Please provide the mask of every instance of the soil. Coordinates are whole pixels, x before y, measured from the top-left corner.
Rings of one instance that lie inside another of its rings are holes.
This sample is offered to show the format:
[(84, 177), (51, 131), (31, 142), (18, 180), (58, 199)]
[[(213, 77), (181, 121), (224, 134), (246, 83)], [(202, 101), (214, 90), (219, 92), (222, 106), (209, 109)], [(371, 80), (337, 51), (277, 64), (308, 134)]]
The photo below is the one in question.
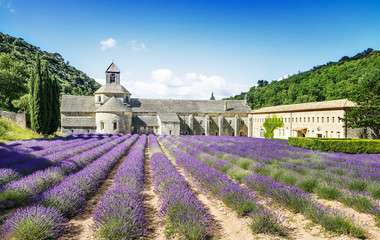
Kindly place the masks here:
[[(252, 239), (252, 232), (249, 226), (251, 220), (247, 217), (239, 218), (236, 213), (224, 205), (224, 203), (201, 192), (194, 183), (190, 176), (186, 175), (182, 169), (177, 166), (174, 160), (168, 152), (163, 148), (164, 152), (172, 162), (180, 173), (186, 180), (189, 184), (191, 189), (194, 193), (197, 198), (201, 201), (210, 214), (212, 218), (213, 222), (213, 239), (225, 239), (238, 240)], [(267, 236), (263, 236), (259, 239), (274, 239)]]
[(318, 199), (317, 197), (317, 201), (318, 201), (326, 206), (329, 206), (344, 212), (345, 213), (349, 216), (353, 216), (354, 220), (366, 230), (368, 234), (367, 239), (374, 240), (380, 240), (380, 229), (377, 225), (375, 219), (372, 215), (364, 213), (361, 213), (352, 208), (348, 207), (342, 203), (341, 202), (323, 199)]
[(165, 235), (165, 231), (164, 224), (157, 215), (159, 211), (158, 201), (158, 197), (153, 191), (153, 185), (151, 181), (150, 168), (150, 156), (149, 151), (147, 146), (145, 152), (145, 178), (143, 195), (144, 201), (144, 212), (147, 223), (147, 231), (143, 239), (153, 239), (162, 240), (166, 239)]
[(126, 157), (125, 155), (114, 167), (110, 173), (107, 179), (102, 183), (98, 189), (97, 193), (87, 201), (86, 205), (81, 214), (78, 215), (72, 219), (66, 224), (67, 228), (67, 232), (59, 240), (80, 240), (95, 239), (91, 231), (91, 227), (90, 227), (93, 223), (92, 219), (93, 213), (96, 207), (97, 203), (100, 199), (108, 190), (112, 183), (117, 170), (124, 161)]

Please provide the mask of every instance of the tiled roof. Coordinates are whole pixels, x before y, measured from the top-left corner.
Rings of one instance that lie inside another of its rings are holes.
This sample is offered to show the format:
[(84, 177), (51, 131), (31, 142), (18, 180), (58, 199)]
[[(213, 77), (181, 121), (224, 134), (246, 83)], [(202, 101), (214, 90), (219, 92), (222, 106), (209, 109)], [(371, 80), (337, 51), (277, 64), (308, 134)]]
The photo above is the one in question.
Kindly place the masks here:
[(163, 113), (159, 112), (158, 114), (158, 118), (159, 117), (161, 122), (164, 122), (179, 123), (180, 121), (177, 114), (175, 113)]
[[(251, 111), (250, 107), (244, 104), (244, 101), (238, 100), (231, 100), (227, 101), (227, 111), (224, 110), (224, 100), (182, 100), (160, 99), (139, 99), (131, 98), (131, 106), (128, 106), (121, 103), (116, 105), (109, 103), (110, 99), (98, 109), (102, 111), (110, 112), (115, 111), (130, 111), (138, 113), (181, 113), (250, 113)], [(61, 107), (61, 112), (98, 112), (95, 106), (95, 101), (94, 96), (79, 96), (63, 95)]]
[(233, 100), (227, 101), (227, 111), (224, 110), (224, 100), (183, 100), (161, 99), (139, 99), (131, 98), (132, 112), (156, 112), (169, 113), (167, 112), (176, 113), (250, 113), (251, 111), (250, 107), (244, 104), (244, 101), (240, 100)]
[(64, 127), (96, 127), (96, 122), (94, 117), (88, 116), (66, 116), (62, 115), (61, 122), (61, 126)]
[(95, 110), (97, 111), (95, 112), (124, 112), (131, 111), (130, 109), (119, 100), (114, 97), (113, 97), (110, 99), (101, 106)]
[(132, 117), (132, 125), (135, 126), (159, 126), (157, 116), (153, 116), (148, 115), (144, 116), (136, 116)]
[(111, 72), (120, 73), (120, 71), (116, 65), (112, 62), (108, 68), (107, 68), (106, 72)]
[(356, 103), (353, 102), (347, 99), (339, 99), (341, 100), (337, 100), (318, 102), (314, 102), (297, 104), (285, 105), (274, 106), (261, 108), (261, 109), (255, 110), (251, 113), (255, 114), (268, 113), (285, 112), (310, 111), (319, 110), (338, 109), (342, 109), (356, 107)]
[(61, 107), (61, 111), (62, 113), (67, 112), (85, 112), (83, 113), (95, 112), (96, 108), (95, 105), (94, 96), (81, 96), (67, 95), (63, 95), (62, 98)]
[(131, 93), (121, 85), (117, 83), (107, 83), (97, 90), (94, 94), (107, 94), (105, 93), (115, 94), (115, 93), (131, 95)]

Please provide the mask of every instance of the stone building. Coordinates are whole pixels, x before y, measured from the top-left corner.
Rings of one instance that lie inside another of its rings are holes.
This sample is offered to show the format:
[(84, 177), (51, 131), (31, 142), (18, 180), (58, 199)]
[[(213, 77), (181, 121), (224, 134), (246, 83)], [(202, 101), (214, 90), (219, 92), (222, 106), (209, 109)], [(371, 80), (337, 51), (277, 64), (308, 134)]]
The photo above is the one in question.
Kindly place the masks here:
[(275, 115), (283, 120), (284, 127), (274, 130), (274, 138), (281, 138), (286, 139), (289, 137), (311, 137), (334, 138), (358, 138), (360, 133), (360, 129), (356, 129), (346, 128), (340, 118), (344, 117), (346, 111), (353, 107), (357, 107), (355, 103), (346, 99), (328, 101), (297, 104), (266, 107), (253, 111), (249, 116), (248, 124), (252, 124), (251, 131), (248, 136), (257, 137), (264, 137), (264, 129), (263, 124), (266, 118)]
[(110, 133), (144, 133), (181, 135), (218, 135), (247, 136), (250, 131), (248, 123), (248, 115), (252, 112), (246, 101), (200, 100), (145, 99), (139, 98), (131, 98), (131, 93), (120, 84), (120, 71), (113, 62), (106, 70), (106, 84), (96, 91), (93, 96), (79, 96), (65, 95), (62, 97), (61, 110), (61, 128), (62, 132), (87, 132)]

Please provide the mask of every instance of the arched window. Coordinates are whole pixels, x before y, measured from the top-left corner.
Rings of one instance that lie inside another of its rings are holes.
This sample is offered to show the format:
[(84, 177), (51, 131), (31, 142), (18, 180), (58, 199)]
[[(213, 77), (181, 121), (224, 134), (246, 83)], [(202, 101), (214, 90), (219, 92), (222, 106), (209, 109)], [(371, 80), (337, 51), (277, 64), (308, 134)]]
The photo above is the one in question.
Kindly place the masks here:
[(117, 122), (114, 122), (113, 125), (113, 130), (117, 130)]
[(115, 81), (115, 74), (111, 74), (110, 77), (110, 83), (116, 82)]
[(218, 136), (218, 131), (217, 132), (216, 130), (215, 135)]
[(103, 130), (104, 128), (104, 122), (101, 122), (100, 125), (100, 129)]
[(234, 130), (233, 132), (232, 130), (231, 136), (234, 136), (235, 134)]

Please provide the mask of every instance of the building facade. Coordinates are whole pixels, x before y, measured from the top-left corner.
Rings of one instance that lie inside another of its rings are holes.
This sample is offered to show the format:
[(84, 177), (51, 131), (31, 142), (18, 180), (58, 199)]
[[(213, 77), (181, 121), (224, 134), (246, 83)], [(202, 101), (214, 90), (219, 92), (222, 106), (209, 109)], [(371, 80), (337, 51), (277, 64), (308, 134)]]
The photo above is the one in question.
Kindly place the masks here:
[(252, 112), (246, 101), (198, 100), (149, 99), (131, 98), (131, 93), (120, 84), (120, 71), (113, 62), (106, 70), (106, 84), (96, 91), (93, 96), (78, 96), (66, 95), (62, 96), (61, 111), (61, 132), (86, 132), (109, 133), (169, 134), (172, 135), (213, 135), (236, 136), (248, 136), (250, 131), (248, 123), (248, 115)]
[(284, 127), (279, 128), (274, 131), (274, 138), (279, 138), (286, 139), (289, 137), (310, 137), (333, 138), (358, 138), (360, 134), (360, 129), (356, 129), (346, 128), (344, 122), (339, 119), (345, 116), (345, 112), (356, 106), (355, 103), (346, 99), (339, 100), (297, 104), (266, 107), (253, 111), (249, 116), (249, 122), (252, 126), (252, 131), (249, 135), (253, 137), (264, 138), (264, 129), (263, 124), (266, 117), (272, 117), (275, 115), (283, 121)]

